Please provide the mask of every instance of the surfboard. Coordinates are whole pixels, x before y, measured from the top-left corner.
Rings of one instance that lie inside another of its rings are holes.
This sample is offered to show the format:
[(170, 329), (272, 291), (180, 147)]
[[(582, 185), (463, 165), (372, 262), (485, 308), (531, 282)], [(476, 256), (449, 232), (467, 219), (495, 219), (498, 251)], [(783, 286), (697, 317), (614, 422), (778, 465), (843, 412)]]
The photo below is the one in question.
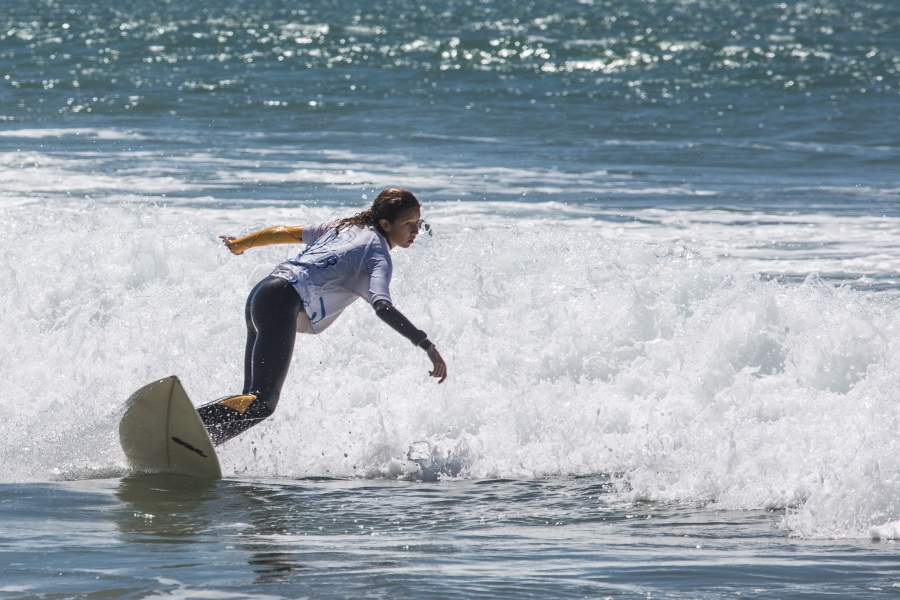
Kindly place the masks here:
[(143, 386), (126, 400), (126, 409), (119, 426), (120, 443), (132, 470), (139, 473), (174, 473), (214, 479), (221, 478), (221, 469), (211, 440), (197, 412), (176, 376), (171, 376)]

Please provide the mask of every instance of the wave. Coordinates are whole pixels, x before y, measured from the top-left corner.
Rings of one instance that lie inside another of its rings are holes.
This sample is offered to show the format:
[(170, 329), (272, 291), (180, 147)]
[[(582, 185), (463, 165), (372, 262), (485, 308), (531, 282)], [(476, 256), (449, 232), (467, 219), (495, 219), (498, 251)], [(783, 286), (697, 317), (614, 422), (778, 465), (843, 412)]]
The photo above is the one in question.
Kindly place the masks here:
[(67, 136), (80, 136), (103, 140), (141, 140), (146, 138), (142, 135), (129, 130), (88, 128), (23, 128), (0, 131), (0, 137), (33, 139), (56, 138)]
[[(858, 187), (853, 193), (869, 200), (856, 205), (831, 201), (842, 194), (829, 186), (781, 189), (776, 182), (768, 200), (739, 201), (727, 187), (677, 183), (663, 176), (595, 169), (563, 169), (545, 165), (511, 167), (415, 160), (406, 152), (371, 154), (327, 147), (296, 148), (248, 147), (246, 139), (227, 150), (186, 148), (171, 151), (167, 132), (140, 132), (145, 148), (53, 151), (26, 150), (0, 153), (0, 195), (6, 204), (37, 204), (86, 196), (109, 206), (124, 202), (164, 202), (169, 206), (219, 208), (223, 205), (296, 206), (298, 197), (335, 206), (362, 205), (380, 189), (399, 184), (415, 190), (437, 216), (502, 227), (512, 218), (519, 227), (538, 227), (548, 218), (587, 228), (604, 238), (691, 247), (709, 258), (742, 264), (752, 271), (784, 281), (802, 281), (809, 272), (818, 272), (827, 281), (894, 295), (900, 287), (899, 235), (897, 208), (882, 201), (896, 190)], [(784, 202), (785, 194), (801, 198)]]
[[(196, 195), (202, 192), (249, 185), (290, 185), (299, 184), (347, 189), (392, 187), (402, 180), (406, 187), (454, 197), (546, 195), (643, 195), (681, 197), (716, 195), (717, 191), (697, 189), (688, 184), (656, 184), (646, 181), (636, 185), (630, 175), (599, 169), (563, 169), (552, 166), (488, 166), (459, 162), (422, 163), (403, 151), (376, 154), (326, 148), (274, 151), (265, 148), (209, 149), (202, 151), (190, 147), (174, 152), (168, 149), (69, 150), (53, 152), (30, 150), (0, 153), (0, 177), (7, 194), (34, 194), (97, 190), (107, 193), (132, 194), (182, 191)], [(60, 132), (77, 130), (28, 130), (30, 137), (68, 135)], [(164, 132), (158, 140), (148, 133), (142, 140), (172, 142)], [(117, 140), (115, 130), (105, 131), (103, 139)], [(130, 133), (119, 131), (124, 137)]]
[[(220, 449), (225, 472), (253, 477), (517, 477), (618, 474), (628, 483), (619, 493), (634, 500), (705, 503), (726, 509), (786, 509), (785, 528), (802, 537), (894, 537), (899, 519), (900, 467), (895, 451), (900, 413), (895, 397), (900, 316), (896, 307), (846, 288), (834, 288), (812, 274), (800, 285), (786, 286), (680, 247), (610, 240), (568, 223), (540, 228), (446, 228), (395, 256), (394, 301), (435, 342), (450, 365), (450, 379), (439, 387), (427, 377), (427, 357), (374, 318), (370, 309), (358, 302), (326, 334), (298, 339), (293, 365), (276, 416)], [(0, 379), (5, 382), (0, 447), (6, 483), (123, 472), (124, 461), (115, 436), (125, 397), (147, 381), (177, 372), (196, 404), (238, 390), (242, 380), (243, 304), (247, 290), (291, 250), (276, 246), (233, 258), (214, 239), (247, 214), (222, 211), (220, 222), (192, 218), (189, 211), (150, 206), (109, 206), (90, 203), (51, 209), (6, 208), (0, 215), (3, 237)], [(327, 208), (298, 208), (297, 221), (324, 219)]]

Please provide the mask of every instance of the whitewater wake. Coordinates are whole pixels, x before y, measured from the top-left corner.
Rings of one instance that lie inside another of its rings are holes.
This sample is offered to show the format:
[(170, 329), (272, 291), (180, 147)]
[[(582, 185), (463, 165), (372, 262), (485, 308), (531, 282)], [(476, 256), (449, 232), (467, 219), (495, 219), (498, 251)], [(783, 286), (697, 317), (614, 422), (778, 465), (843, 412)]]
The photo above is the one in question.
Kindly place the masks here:
[[(563, 222), (547, 228), (448, 227), (395, 256), (394, 303), (433, 339), (449, 364), (450, 379), (440, 387), (428, 378), (426, 356), (377, 320), (365, 303), (356, 303), (328, 332), (298, 339), (292, 367), (276, 416), (220, 449), (224, 472), (252, 477), (277, 476), (473, 478), (621, 474), (628, 484), (619, 493), (636, 500), (700, 503), (735, 509), (785, 509), (785, 528), (803, 537), (900, 537), (897, 380), (899, 314), (893, 306), (848, 288), (835, 288), (811, 273), (801, 285), (781, 285), (685, 248), (615, 241)], [(243, 305), (247, 291), (292, 249), (271, 246), (237, 258), (226, 253), (215, 237), (240, 219), (239, 211), (194, 219), (190, 210), (141, 205), (98, 205), (88, 202), (52, 209), (13, 207), (0, 212), (0, 286), (2, 290), (0, 364), (5, 419), (0, 424), (2, 482), (119, 475), (126, 470), (116, 434), (124, 400), (134, 389), (155, 378), (177, 373), (196, 404), (240, 390), (244, 336)], [(325, 209), (303, 208), (293, 212), (294, 223), (327, 219)]]

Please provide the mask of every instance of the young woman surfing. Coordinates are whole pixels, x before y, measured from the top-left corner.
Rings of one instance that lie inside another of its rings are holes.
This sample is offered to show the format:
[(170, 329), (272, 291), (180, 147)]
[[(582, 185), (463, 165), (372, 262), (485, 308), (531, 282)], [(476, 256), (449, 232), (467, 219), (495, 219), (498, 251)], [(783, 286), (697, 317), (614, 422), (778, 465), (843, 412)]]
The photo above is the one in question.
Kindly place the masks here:
[(430, 375), (442, 383), (447, 377), (447, 367), (433, 343), (393, 306), (389, 291), (392, 269), (390, 251), (395, 247), (408, 248), (414, 241), (421, 225), (421, 204), (413, 194), (405, 190), (393, 188), (381, 192), (368, 210), (346, 219), (304, 227), (273, 227), (239, 238), (221, 236), (228, 248), (237, 255), (252, 247), (285, 243), (305, 243), (308, 247), (295, 257), (281, 263), (250, 292), (245, 311), (248, 333), (245, 354), (244, 386), (241, 394), (218, 400), (200, 407), (198, 411), (215, 445), (223, 443), (273, 414), (290, 365), (296, 333), (321, 334), (356, 298), (363, 298), (372, 305), (377, 316), (414, 344), (426, 351), (433, 365)]

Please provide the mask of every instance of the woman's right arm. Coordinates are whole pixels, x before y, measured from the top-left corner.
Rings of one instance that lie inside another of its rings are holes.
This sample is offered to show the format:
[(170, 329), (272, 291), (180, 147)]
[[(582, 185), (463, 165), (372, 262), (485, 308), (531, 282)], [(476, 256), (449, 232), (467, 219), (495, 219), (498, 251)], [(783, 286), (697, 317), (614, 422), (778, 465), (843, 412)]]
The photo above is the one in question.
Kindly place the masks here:
[(283, 226), (276, 226), (249, 234), (245, 236), (238, 238), (227, 236), (219, 236), (232, 253), (239, 255), (250, 248), (277, 244), (291, 244), (304, 243), (302, 238), (304, 227), (300, 226), (287, 227)]

